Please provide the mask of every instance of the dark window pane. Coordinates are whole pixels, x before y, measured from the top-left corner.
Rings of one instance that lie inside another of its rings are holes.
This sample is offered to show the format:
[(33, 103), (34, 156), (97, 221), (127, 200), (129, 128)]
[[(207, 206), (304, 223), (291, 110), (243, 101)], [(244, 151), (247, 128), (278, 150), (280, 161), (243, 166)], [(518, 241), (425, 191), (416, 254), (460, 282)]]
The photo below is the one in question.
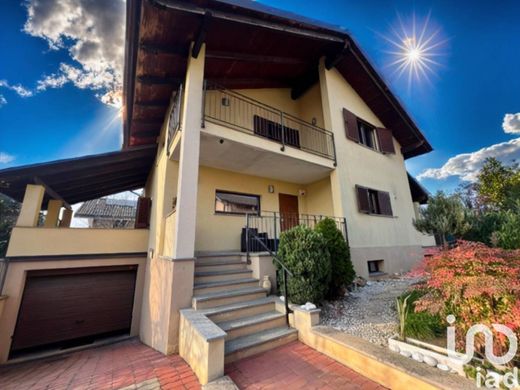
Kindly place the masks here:
[(215, 202), (215, 212), (219, 213), (240, 214), (259, 214), (260, 208), (260, 200), (258, 195), (250, 195), (235, 193), (220, 191), (216, 191)]

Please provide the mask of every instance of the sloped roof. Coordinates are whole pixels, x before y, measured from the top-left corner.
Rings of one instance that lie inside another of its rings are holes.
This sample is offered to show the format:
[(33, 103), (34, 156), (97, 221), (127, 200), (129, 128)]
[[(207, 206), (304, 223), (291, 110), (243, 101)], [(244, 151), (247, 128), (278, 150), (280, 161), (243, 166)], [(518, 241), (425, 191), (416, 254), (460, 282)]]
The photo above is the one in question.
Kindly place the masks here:
[(67, 203), (73, 204), (129, 190), (133, 190), (144, 187), (156, 154), (156, 145), (148, 145), (120, 151), (74, 158), (10, 168), (0, 170), (0, 192), (20, 202), (23, 198), (27, 184), (43, 184), (46, 188), (46, 193), (42, 207), (46, 208), (48, 199), (58, 196)]
[(326, 65), (339, 71), (400, 143), (405, 159), (429, 152), (432, 148), (403, 106), (393, 94), (357, 44), (345, 30), (262, 5), (255, 1), (235, 0), (220, 1), (208, 0), (128, 0), (124, 82), (124, 147), (154, 143), (159, 132), (172, 94), (183, 81), (186, 72), (190, 43), (198, 40), (206, 43), (205, 77), (210, 84), (217, 84), (229, 89), (281, 87), (291, 88), (293, 97), (301, 95), (306, 89), (319, 81), (318, 67), (319, 59), (326, 56)]
[(76, 217), (85, 218), (99, 218), (122, 219), (135, 219), (137, 204), (136, 200), (109, 198), (101, 198), (84, 202), (75, 214)]
[(430, 195), (430, 194), (413, 176), (408, 173), (407, 172), (408, 180), (409, 184), (413, 201), (422, 204), (426, 204)]

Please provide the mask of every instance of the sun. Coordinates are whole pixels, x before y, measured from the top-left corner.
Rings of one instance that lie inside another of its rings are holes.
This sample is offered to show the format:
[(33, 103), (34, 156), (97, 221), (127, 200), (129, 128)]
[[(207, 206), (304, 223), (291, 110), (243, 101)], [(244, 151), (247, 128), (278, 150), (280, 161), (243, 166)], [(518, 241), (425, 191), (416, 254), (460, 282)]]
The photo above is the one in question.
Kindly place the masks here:
[(437, 69), (442, 66), (440, 59), (444, 55), (443, 51), (448, 40), (441, 38), (440, 28), (434, 29), (431, 26), (431, 13), (430, 11), (424, 20), (418, 24), (416, 15), (413, 14), (410, 21), (405, 22), (399, 14), (397, 13), (398, 27), (391, 27), (391, 34), (385, 35), (378, 34), (390, 45), (390, 50), (386, 51), (391, 57), (387, 67), (393, 68), (393, 75), (399, 78), (406, 76), (408, 81), (408, 86), (411, 87), (414, 82), (426, 81), (431, 82), (430, 77), (437, 74)]

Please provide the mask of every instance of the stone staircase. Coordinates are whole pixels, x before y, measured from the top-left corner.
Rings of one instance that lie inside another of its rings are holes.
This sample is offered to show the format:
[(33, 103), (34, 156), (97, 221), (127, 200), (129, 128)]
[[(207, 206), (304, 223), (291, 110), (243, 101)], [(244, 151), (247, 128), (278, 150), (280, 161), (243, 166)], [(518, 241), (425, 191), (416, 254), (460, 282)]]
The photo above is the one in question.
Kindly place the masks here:
[(271, 349), (297, 339), (297, 331), (287, 326), (285, 315), (281, 308), (277, 311), (277, 298), (273, 296), (267, 296), (266, 291), (259, 286), (259, 280), (252, 277), (252, 271), (248, 269), (240, 254), (213, 254), (209, 255), (198, 256), (195, 262), (195, 278), (192, 305), (193, 309), (203, 314), (228, 334), (225, 338), (225, 362), (228, 363), (261, 352)]

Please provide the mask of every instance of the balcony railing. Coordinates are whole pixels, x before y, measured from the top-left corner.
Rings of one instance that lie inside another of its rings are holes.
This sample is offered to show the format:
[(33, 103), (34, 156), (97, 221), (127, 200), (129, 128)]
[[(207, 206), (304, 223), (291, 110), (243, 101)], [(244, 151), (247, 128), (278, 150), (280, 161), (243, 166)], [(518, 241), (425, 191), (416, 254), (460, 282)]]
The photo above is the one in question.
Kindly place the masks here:
[[(313, 228), (322, 220), (326, 218), (330, 218), (336, 223), (336, 227), (341, 231), (345, 240), (348, 241), (346, 223), (346, 219), (342, 217), (333, 217), (320, 215), (284, 213), (264, 211), (259, 215), (250, 214), (246, 215), (246, 227), (242, 236), (242, 246), (241, 251), (248, 254), (251, 252), (263, 252), (267, 248), (276, 254), (279, 242), (280, 233), (293, 227), (298, 225), (302, 225)], [(263, 242), (264, 245), (259, 245), (259, 240)]]
[(180, 118), (182, 106), (183, 87), (182, 83), (176, 92), (175, 96), (173, 98), (173, 103), (168, 122), (168, 141), (167, 139), (168, 150), (169, 150), (174, 138), (176, 134), (180, 129)]
[(299, 149), (331, 160), (336, 161), (335, 149), (333, 133), (275, 108), (257, 101), (242, 94), (212, 85), (208, 85), (204, 99), (204, 119), (210, 122), (222, 125), (243, 132), (272, 140), (280, 144), (282, 152), (287, 147)]

